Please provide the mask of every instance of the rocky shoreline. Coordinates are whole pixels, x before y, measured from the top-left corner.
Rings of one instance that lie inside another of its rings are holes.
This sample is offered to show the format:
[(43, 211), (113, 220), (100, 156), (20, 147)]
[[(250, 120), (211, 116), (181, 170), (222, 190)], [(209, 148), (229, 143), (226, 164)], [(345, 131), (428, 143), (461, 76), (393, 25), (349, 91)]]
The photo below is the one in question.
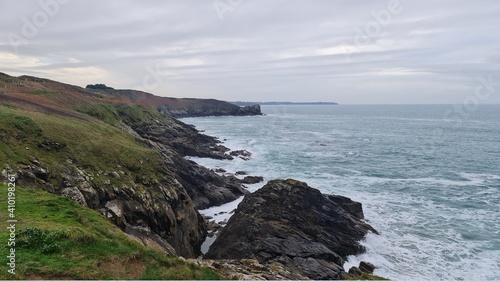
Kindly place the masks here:
[[(127, 175), (126, 168), (119, 168), (115, 171), (95, 171), (80, 166), (69, 158), (61, 169), (57, 170), (45, 166), (42, 160), (34, 159), (14, 169), (21, 186), (42, 186), (47, 191), (65, 196), (100, 212), (138, 242), (171, 255), (192, 258), (199, 256), (202, 243), (210, 236), (217, 234), (215, 241), (199, 264), (210, 267), (237, 279), (294, 280), (312, 279), (317, 280), (346, 279), (362, 273), (357, 269), (345, 270), (342, 265), (347, 256), (360, 253), (364, 249), (358, 242), (369, 232), (377, 232), (364, 222), (361, 203), (355, 202), (345, 197), (333, 195), (323, 195), (317, 190), (295, 180), (271, 180), (254, 194), (245, 189), (245, 185), (263, 182), (263, 177), (247, 175), (243, 170), (232, 174), (220, 169), (209, 169), (185, 158), (191, 156), (230, 160), (236, 157), (246, 160), (251, 157), (251, 153), (244, 150), (231, 151), (216, 138), (202, 134), (193, 126), (185, 124), (173, 118), (167, 118), (136, 125), (122, 122), (121, 129), (131, 135), (145, 147), (161, 152), (163, 162), (157, 171), (163, 175), (163, 179), (137, 178), (129, 185), (116, 186), (112, 180), (123, 180)], [(232, 202), (245, 195), (228, 222), (214, 222), (200, 214), (199, 210)], [(50, 151), (59, 151), (64, 145), (46, 140), (40, 143), (40, 148)]]
[[(148, 93), (130, 90), (93, 91), (44, 79), (29, 77), (15, 78), (0, 74), (0, 78), (10, 85), (0, 98), (5, 105), (4, 122), (0, 130), (0, 141), (4, 145), (2, 176), (14, 175), (18, 186), (40, 189), (69, 198), (84, 206), (97, 211), (136, 241), (172, 256), (194, 259), (201, 255), (201, 247), (208, 235), (218, 235), (205, 257), (212, 259), (198, 261), (222, 271), (235, 274), (241, 269), (242, 278), (277, 279), (339, 279), (348, 277), (341, 265), (346, 256), (364, 251), (359, 242), (368, 231), (377, 232), (364, 222), (361, 204), (341, 196), (325, 195), (301, 182), (293, 180), (273, 180), (252, 194), (245, 188), (250, 187), (254, 190), (265, 179), (239, 171), (231, 173), (215, 168), (209, 169), (187, 158), (198, 157), (225, 160), (239, 159), (250, 160), (251, 153), (241, 148), (234, 150), (227, 148), (216, 138), (203, 134), (193, 126), (179, 121), (174, 117), (218, 115), (261, 115), (260, 106), (240, 107), (221, 101), (157, 97)], [(235, 211), (230, 220), (217, 222), (200, 214), (200, 210), (238, 202), (241, 204), (225, 214), (226, 219)], [(261, 276), (247, 276), (253, 270)], [(39, 96), (30, 93), (50, 93)]]
[(270, 269), (278, 267), (307, 278), (317, 280), (330, 280), (344, 279), (350, 276), (342, 266), (347, 256), (361, 253), (365, 249), (358, 243), (369, 232), (378, 233), (375, 229), (363, 221), (362, 205), (345, 197), (333, 195), (323, 195), (316, 189), (310, 187), (305, 183), (291, 179), (270, 181), (259, 190), (246, 196), (240, 204), (204, 257), (210, 259), (242, 260), (246, 259), (255, 260), (262, 265)]

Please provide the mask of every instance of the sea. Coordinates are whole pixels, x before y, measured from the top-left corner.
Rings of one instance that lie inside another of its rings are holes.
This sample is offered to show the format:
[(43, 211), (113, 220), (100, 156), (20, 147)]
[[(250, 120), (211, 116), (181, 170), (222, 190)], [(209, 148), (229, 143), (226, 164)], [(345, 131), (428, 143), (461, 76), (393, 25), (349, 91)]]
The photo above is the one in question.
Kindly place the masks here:
[[(367, 249), (366, 253), (349, 257), (345, 265), (347, 269), (362, 260), (371, 262), (377, 267), (375, 274), (395, 280), (500, 280), (500, 105), (389, 105), (276, 105), (262, 106), (263, 116), (185, 118), (184, 122), (194, 125), (206, 134), (218, 137), (231, 150), (244, 149), (252, 153), (252, 159), (218, 160), (191, 157), (189, 158), (209, 168), (222, 168), (231, 173), (242, 171), (265, 178), (265, 182), (248, 187), (254, 192), (269, 180), (291, 178), (303, 181), (325, 193), (344, 195), (363, 204), (366, 221), (379, 231), (380, 235), (368, 234), (362, 243)], [(226, 220), (241, 199), (231, 203), (202, 211), (213, 216), (218, 220)]]

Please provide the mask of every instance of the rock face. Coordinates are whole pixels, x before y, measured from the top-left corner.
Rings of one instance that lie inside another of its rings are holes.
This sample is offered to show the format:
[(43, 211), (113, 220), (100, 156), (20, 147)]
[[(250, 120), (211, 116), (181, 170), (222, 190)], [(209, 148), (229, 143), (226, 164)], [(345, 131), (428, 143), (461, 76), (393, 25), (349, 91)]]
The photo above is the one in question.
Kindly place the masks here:
[[(315, 280), (332, 279), (340, 279), (341, 273), (345, 272), (342, 266), (346, 257), (363, 252), (364, 248), (358, 243), (369, 231), (376, 232), (371, 226), (361, 220), (359, 211), (351, 212), (346, 209), (347, 198), (343, 198), (343, 207), (326, 195), (322, 195), (319, 190), (310, 187), (305, 183), (290, 179), (269, 181), (263, 188), (245, 197), (205, 256), (209, 259), (255, 259), (263, 264), (277, 264)], [(350, 201), (353, 207), (355, 202)]]
[[(159, 152), (162, 157), (161, 164), (149, 171), (142, 172), (134, 167), (128, 168), (120, 167), (107, 171), (101, 171), (92, 167), (86, 168), (71, 160), (71, 156), (60, 160), (61, 165), (56, 168), (47, 166), (42, 159), (34, 159), (10, 170), (16, 172), (19, 183), (27, 187), (42, 187), (49, 192), (62, 195), (90, 208), (97, 210), (123, 230), (146, 245), (153, 245), (170, 254), (174, 253), (186, 257), (195, 257), (199, 255), (201, 246), (207, 234), (207, 226), (198, 209), (219, 205), (232, 201), (247, 193), (240, 180), (235, 177), (222, 176), (204, 167), (185, 159), (185, 155), (225, 158), (226, 147), (218, 145), (217, 139), (200, 133), (192, 126), (188, 125), (169, 117), (159, 120), (148, 120), (140, 124), (127, 124), (127, 119), (123, 119), (121, 129), (131, 134), (136, 141), (145, 147)], [(49, 140), (40, 141), (39, 148), (51, 152), (59, 150), (65, 146)]]
[(183, 158), (183, 156), (189, 156), (208, 157), (218, 159), (234, 159), (229, 155), (224, 153), (230, 150), (218, 143), (220, 143), (216, 138), (199, 133), (194, 127), (172, 119), (169, 123), (158, 121), (151, 123), (146, 123), (134, 129), (146, 145), (162, 152), (166, 159), (169, 159), (169, 168), (176, 173), (178, 182), (184, 187), (195, 205), (198, 209), (202, 209), (223, 204), (234, 200), (248, 193), (242, 186), (242, 181), (233, 176), (232, 177), (222, 176), (211, 170)]
[(220, 144), (221, 142), (214, 137), (202, 134), (193, 126), (174, 119), (169, 119), (167, 123), (164, 121), (149, 122), (133, 128), (141, 137), (156, 142), (169, 146), (176, 150), (181, 156), (192, 156), (219, 159), (234, 159), (231, 155), (225, 153), (231, 150)]
[(260, 264), (257, 260), (253, 259), (229, 260), (192, 260), (191, 258), (190, 262), (203, 266), (208, 267), (230, 279), (245, 280), (309, 280), (307, 277), (283, 268), (283, 267), (276, 264), (271, 265), (267, 264), (267, 265)]

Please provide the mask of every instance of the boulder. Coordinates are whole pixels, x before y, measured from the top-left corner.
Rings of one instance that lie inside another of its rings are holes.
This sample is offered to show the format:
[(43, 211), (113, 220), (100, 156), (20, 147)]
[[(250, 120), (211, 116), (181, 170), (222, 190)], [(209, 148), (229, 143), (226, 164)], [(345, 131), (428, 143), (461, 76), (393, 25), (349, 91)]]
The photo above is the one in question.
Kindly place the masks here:
[(310, 187), (305, 183), (294, 180), (271, 180), (261, 189), (246, 196), (210, 248), (205, 257), (209, 259), (254, 259), (264, 264), (275, 263), (315, 280), (332, 279), (340, 279), (341, 273), (345, 271), (342, 266), (347, 256), (362, 253), (364, 249), (359, 242), (369, 231), (377, 233), (375, 229), (349, 212), (318, 190)]
[(372, 264), (368, 262), (362, 261), (361, 261), (359, 265), (359, 269), (363, 272), (370, 273), (371, 275), (374, 271), (376, 267)]
[(245, 150), (235, 150), (230, 152), (229, 155), (234, 157), (238, 157), (244, 160), (249, 160), (252, 154), (249, 152)]
[(255, 184), (263, 181), (264, 179), (263, 177), (259, 176), (246, 176), (241, 182), (245, 184)]
[(60, 191), (60, 194), (70, 199), (75, 201), (84, 206), (88, 206), (85, 199), (83, 195), (78, 188), (74, 187), (66, 187)]
[(363, 272), (357, 267), (354, 266), (350, 268), (348, 272), (351, 276), (361, 276)]

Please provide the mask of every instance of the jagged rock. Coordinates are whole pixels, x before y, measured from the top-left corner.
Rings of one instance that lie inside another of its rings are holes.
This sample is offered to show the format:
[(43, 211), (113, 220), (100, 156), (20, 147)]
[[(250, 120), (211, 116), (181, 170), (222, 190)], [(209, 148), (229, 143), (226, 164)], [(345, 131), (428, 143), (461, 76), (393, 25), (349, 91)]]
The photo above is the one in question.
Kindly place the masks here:
[(229, 279), (246, 280), (309, 280), (309, 278), (299, 274), (299, 273), (288, 270), (277, 264), (262, 264), (258, 261), (254, 259), (228, 260), (194, 260), (190, 259), (189, 262), (202, 266), (208, 267), (229, 278)]
[(35, 165), (37, 166), (41, 166), (41, 165), (37, 158), (36, 158), (32, 156), (30, 158), (30, 162)]
[(98, 194), (96, 190), (86, 181), (84, 182), (83, 182), (77, 187), (80, 191), (84, 197), (88, 206), (93, 209), (94, 209), (98, 208), (100, 203), (100, 199)]
[(165, 158), (169, 160), (169, 167), (177, 175), (176, 178), (180, 184), (184, 187), (198, 209), (203, 209), (212, 206), (217, 206), (234, 200), (248, 193), (243, 187), (237, 178), (219, 175), (213, 171), (183, 158), (183, 156), (190, 156), (207, 157), (219, 159), (232, 159), (232, 157), (224, 153), (230, 149), (218, 144), (218, 139), (199, 133), (193, 126), (185, 124), (179, 121), (172, 120), (170, 124), (149, 123), (135, 128), (138, 135), (148, 141), (143, 144), (162, 152)]
[(343, 270), (340, 274), (339, 278), (341, 279), (339, 280), (351, 280), (352, 276), (350, 275), (344, 271)]
[(239, 175), (247, 175), (247, 172), (243, 171), (238, 171), (234, 174)]
[(234, 115), (246, 116), (251, 115), (262, 115), (260, 105), (256, 104), (257, 105), (252, 105), (248, 106), (240, 107), (236, 113)]
[(326, 195), (328, 198), (336, 203), (345, 210), (352, 215), (360, 219), (364, 219), (364, 214), (362, 208), (362, 204), (358, 202), (352, 201), (350, 198), (342, 196), (336, 195)]
[(238, 157), (244, 160), (249, 160), (252, 154), (249, 152), (245, 150), (234, 150), (236, 151), (231, 151), (229, 154), (234, 157)]
[(350, 268), (348, 272), (351, 276), (361, 276), (363, 272), (357, 267), (354, 266)]
[[(137, 179), (139, 183), (132, 182), (128, 185), (117, 187), (108, 179), (96, 182), (91, 181), (93, 177), (84, 171), (75, 167), (64, 167), (55, 175), (61, 189), (60, 193), (89, 207), (100, 210), (103, 215), (126, 232), (130, 226), (141, 226), (152, 231), (148, 239), (159, 237), (174, 249), (177, 254), (189, 257), (195, 257), (198, 253), (206, 232), (206, 227), (203, 219), (196, 209), (183, 186), (171, 175), (166, 174), (162, 180)], [(113, 174), (119, 172), (113, 172), (107, 177), (114, 178)], [(157, 244), (162, 245), (161, 241), (155, 239)], [(143, 238), (143, 243), (148, 244), (147, 240)], [(167, 247), (164, 251), (169, 252)]]
[(313, 279), (339, 279), (341, 274), (344, 270), (342, 266), (347, 256), (358, 254), (364, 250), (359, 241), (365, 236), (368, 231), (376, 232), (371, 226), (349, 213), (327, 196), (321, 194), (319, 190), (310, 187), (305, 183), (290, 179), (270, 181), (261, 189), (245, 197), (238, 207), (236, 211), (204, 257), (210, 259), (256, 259), (261, 263), (275, 263)]
[(125, 232), (133, 238), (145, 246), (164, 252), (171, 256), (177, 256), (177, 254), (174, 247), (169, 244), (162, 238), (148, 228), (146, 228), (139, 226), (133, 226), (127, 225), (125, 228)]
[(359, 269), (363, 272), (370, 273), (371, 275), (374, 271), (375, 269), (375, 266), (369, 262), (361, 261), (359, 265)]
[(88, 206), (83, 195), (78, 188), (74, 187), (66, 187), (60, 191), (60, 194), (66, 197), (75, 201), (84, 206)]
[(46, 168), (39, 167), (35, 167), (33, 170), (33, 172), (36, 177), (41, 179), (45, 181), (48, 181), (49, 175), (49, 170)]
[(218, 173), (224, 173), (227, 171), (224, 169), (220, 168), (216, 168), (214, 171)]
[(221, 176), (214, 172), (206, 168), (195, 163), (191, 163), (183, 159), (179, 159), (176, 164), (176, 172), (179, 177), (178, 180), (186, 190), (198, 209), (204, 209), (213, 206), (218, 206), (233, 201), (249, 192), (241, 186), (241, 182), (233, 176), (233, 178)]
[(170, 124), (154, 123), (147, 123), (133, 128), (137, 133), (141, 137), (173, 148), (176, 152), (182, 156), (192, 156), (219, 159), (234, 159), (225, 153), (230, 150), (226, 147), (220, 144), (220, 142), (217, 138), (200, 133), (195, 127), (172, 119)]
[(259, 176), (246, 176), (241, 182), (245, 184), (255, 184), (263, 181), (264, 179), (263, 177)]

